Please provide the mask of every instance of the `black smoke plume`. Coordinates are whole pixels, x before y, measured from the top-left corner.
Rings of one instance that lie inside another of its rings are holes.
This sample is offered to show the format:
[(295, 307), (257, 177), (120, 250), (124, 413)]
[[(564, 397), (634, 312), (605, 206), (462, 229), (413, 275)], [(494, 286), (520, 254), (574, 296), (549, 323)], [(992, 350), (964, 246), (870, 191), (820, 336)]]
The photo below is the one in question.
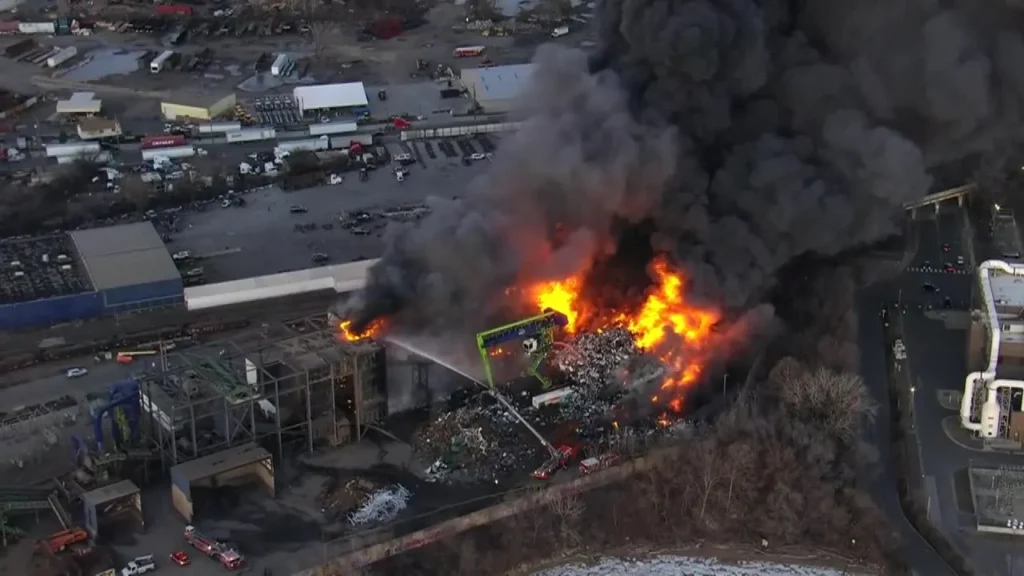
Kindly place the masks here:
[(838, 6), (824, 2), (729, 0), (603, 0), (596, 11), (597, 51), (590, 55), (549, 46), (538, 49), (533, 83), (526, 95), (523, 129), (506, 139), (489, 174), (474, 183), (463, 201), (433, 200), (435, 215), (414, 226), (391, 229), (382, 261), (372, 270), (367, 288), (347, 309), (357, 325), (385, 315), (403, 325), (450, 328), (478, 321), (493, 312), (505, 288), (521, 279), (576, 272), (616, 251), (621, 231), (639, 223), (651, 227), (650, 245), (688, 271), (691, 294), (733, 309), (758, 303), (777, 283), (780, 271), (799, 257), (828, 258), (893, 234), (902, 203), (923, 196), (931, 185), (927, 165), (1005, 150), (1019, 138), (1024, 88), (1024, 42), (1014, 28), (1018, 12), (996, 1), (944, 5), (928, 0), (854, 2)]

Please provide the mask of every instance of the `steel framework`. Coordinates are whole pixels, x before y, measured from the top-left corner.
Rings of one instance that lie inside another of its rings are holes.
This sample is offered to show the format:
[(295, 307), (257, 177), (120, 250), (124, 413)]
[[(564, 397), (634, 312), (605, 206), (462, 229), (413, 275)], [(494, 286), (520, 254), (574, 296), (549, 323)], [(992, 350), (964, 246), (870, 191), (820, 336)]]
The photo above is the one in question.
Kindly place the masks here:
[(383, 349), (374, 342), (343, 343), (323, 314), (264, 326), (260, 330), (200, 349), (178, 350), (165, 354), (140, 377), (144, 426), (165, 468), (248, 442), (259, 442), (283, 459), (285, 443), (302, 442), (311, 453), (318, 444), (340, 445), (361, 439), (368, 425), (381, 421), (387, 414), (386, 385), (381, 377)]

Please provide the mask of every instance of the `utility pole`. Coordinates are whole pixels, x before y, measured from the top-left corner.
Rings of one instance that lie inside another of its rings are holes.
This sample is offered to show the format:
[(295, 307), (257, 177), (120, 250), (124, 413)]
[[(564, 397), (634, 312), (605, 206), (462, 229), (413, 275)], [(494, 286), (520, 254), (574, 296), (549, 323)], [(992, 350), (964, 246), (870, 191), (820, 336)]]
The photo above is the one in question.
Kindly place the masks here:
[(727, 392), (727, 385), (728, 375), (727, 373), (723, 375), (722, 382), (722, 392), (724, 396)]

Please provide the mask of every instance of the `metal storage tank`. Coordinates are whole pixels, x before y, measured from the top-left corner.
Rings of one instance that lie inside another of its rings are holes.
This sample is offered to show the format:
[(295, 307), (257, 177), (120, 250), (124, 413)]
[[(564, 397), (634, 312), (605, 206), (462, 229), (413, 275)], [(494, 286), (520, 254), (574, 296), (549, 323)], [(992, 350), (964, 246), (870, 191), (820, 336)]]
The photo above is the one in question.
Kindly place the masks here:
[(50, 326), (67, 322), (97, 318), (103, 314), (102, 300), (99, 294), (95, 292), (87, 292), (79, 294), (10, 304), (0, 306), (0, 330), (18, 330), (39, 327)]
[(183, 285), (181, 277), (166, 247), (152, 224), (147, 222), (71, 232), (71, 236), (94, 288), (100, 295), (104, 314), (114, 314), (183, 305)]

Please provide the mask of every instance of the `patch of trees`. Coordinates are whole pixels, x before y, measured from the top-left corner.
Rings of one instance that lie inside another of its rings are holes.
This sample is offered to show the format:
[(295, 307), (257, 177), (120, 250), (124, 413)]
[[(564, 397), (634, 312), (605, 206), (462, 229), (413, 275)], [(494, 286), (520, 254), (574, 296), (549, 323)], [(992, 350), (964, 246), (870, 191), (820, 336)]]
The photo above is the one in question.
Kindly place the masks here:
[(700, 429), (694, 437), (657, 451), (662, 456), (655, 466), (616, 485), (556, 501), (550, 505), (374, 565), (371, 573), (423, 575), (502, 574), (523, 566), (567, 554), (683, 547), (702, 541), (762, 547), (769, 551), (793, 547), (828, 550), (849, 559), (850, 564), (872, 564), (888, 575), (906, 572), (895, 547), (896, 538), (869, 497), (856, 487), (857, 466), (866, 455), (859, 442), (861, 424), (874, 416), (875, 408), (860, 378), (851, 373), (806, 364), (788, 356), (776, 363), (768, 376), (740, 392), (736, 402), (710, 426)]

